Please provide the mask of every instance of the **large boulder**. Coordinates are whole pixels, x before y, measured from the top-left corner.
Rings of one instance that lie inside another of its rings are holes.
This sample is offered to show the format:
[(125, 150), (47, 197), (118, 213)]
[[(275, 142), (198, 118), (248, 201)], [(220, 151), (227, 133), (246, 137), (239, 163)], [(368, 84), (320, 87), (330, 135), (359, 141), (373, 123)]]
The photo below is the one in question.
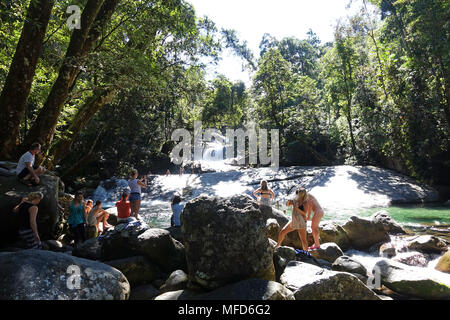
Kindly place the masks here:
[(371, 220), (376, 223), (380, 223), (384, 228), (384, 230), (390, 234), (406, 234), (407, 232), (402, 228), (400, 224), (395, 221), (386, 210), (382, 210), (375, 213), (371, 216)]
[(92, 260), (96, 260), (100, 261), (101, 259), (101, 250), (102, 246), (100, 240), (97, 238), (91, 238), (93, 239), (89, 239), (82, 243), (77, 245), (72, 251), (72, 255), (78, 257)]
[(215, 290), (205, 293), (194, 292), (189, 290), (183, 290), (173, 291), (162, 294), (155, 298), (155, 300), (234, 300), (251, 300), (255, 301), (270, 300), (295, 300), (293, 293), (281, 284), (277, 282), (260, 279), (247, 279), (221, 287)]
[(146, 258), (143, 256), (136, 256), (132, 257), (108, 261), (103, 262), (121, 271), (125, 276), (133, 288), (141, 285), (148, 284), (157, 279), (161, 276), (161, 272), (157, 266), (152, 263)]
[(157, 289), (152, 285), (144, 285), (131, 289), (129, 300), (152, 300), (160, 294), (160, 291)]
[(249, 195), (239, 195), (228, 198), (212, 197), (202, 195), (192, 200), (186, 204), (181, 219), (190, 282), (195, 283), (206, 289), (212, 290), (230, 283), (251, 278), (258, 278), (268, 280), (275, 280), (275, 271), (273, 263), (273, 250), (265, 232), (266, 218), (262, 216), (257, 204)]
[(388, 288), (400, 294), (425, 299), (450, 299), (450, 275), (427, 268), (409, 266), (401, 263), (386, 259), (384, 259), (377, 262), (374, 267), (373, 272), (375, 276), (379, 275), (382, 284)]
[(177, 270), (173, 272), (172, 272), (169, 277), (166, 281), (162, 287), (161, 285), (160, 292), (163, 293), (173, 291), (182, 290), (187, 288), (188, 279), (188, 275), (182, 270)]
[(171, 272), (178, 269), (186, 269), (186, 264), (185, 260), (184, 247), (181, 243), (171, 237), (169, 231), (157, 228), (148, 228), (147, 224), (138, 221), (128, 224), (120, 224), (113, 229), (107, 232), (101, 240), (101, 252), (102, 260), (112, 260), (124, 258), (137, 255), (143, 255), (161, 268), (164, 272)]
[(290, 261), (281, 277), (281, 283), (293, 292), (296, 300), (379, 300), (376, 294), (357, 278), (349, 273), (331, 271), (306, 263), (295, 261)]
[(340, 225), (335, 222), (331, 221), (327, 221), (319, 225), (320, 235), (321, 242), (325, 243), (332, 242), (337, 244), (343, 251), (350, 249), (351, 245), (350, 246), (350, 241), (347, 234), (344, 229)]
[(435, 269), (440, 271), (443, 272), (450, 273), (450, 251), (447, 251), (440, 259), (435, 267)]
[(0, 176), (0, 246), (10, 244), (18, 239), (19, 215), (12, 212), (13, 208), (20, 203), (21, 199), (33, 191), (38, 191), (43, 193), (44, 197), (38, 206), (39, 209), (37, 219), (38, 230), (42, 241), (55, 238), (59, 235), (55, 233), (57, 225), (61, 217), (57, 207), (58, 199), (59, 185), (60, 179), (53, 175), (45, 174), (40, 177), (40, 184), (37, 186), (29, 187), (19, 182), (16, 176), (8, 177)]
[(409, 250), (414, 250), (425, 253), (441, 253), (447, 251), (447, 245), (446, 241), (438, 237), (429, 235), (420, 236), (409, 242), (407, 246)]
[(388, 242), (390, 238), (384, 227), (382, 223), (373, 221), (369, 219), (352, 216), (342, 227), (345, 231), (350, 241), (352, 247), (359, 250), (364, 250), (368, 249), (375, 244), (382, 242)]
[(342, 256), (338, 258), (337, 258), (332, 265), (332, 270), (336, 271), (347, 272), (361, 275), (365, 277), (367, 277), (367, 269), (358, 261), (348, 256)]
[(118, 270), (105, 264), (71, 256), (66, 254), (40, 250), (23, 250), (15, 253), (0, 253), (0, 299), (27, 300), (76, 300), (80, 299), (95, 300), (109, 300), (116, 299), (125, 300), (129, 298), (130, 286), (125, 276)]
[(319, 260), (320, 259), (325, 260), (331, 263), (332, 263), (339, 257), (344, 255), (342, 250), (341, 249), (337, 244), (333, 243), (325, 243), (320, 245), (320, 248), (311, 251), (312, 256), (315, 258)]
[(276, 248), (275, 248), (273, 256), (275, 269), (276, 271), (276, 277), (277, 281), (278, 281), (286, 266), (289, 261), (295, 261), (296, 259), (296, 253), (294, 248), (286, 246), (280, 246)]
[(266, 231), (267, 237), (277, 242), (278, 240), (279, 234), (281, 230), (281, 228), (276, 219), (271, 219), (273, 218), (266, 220)]

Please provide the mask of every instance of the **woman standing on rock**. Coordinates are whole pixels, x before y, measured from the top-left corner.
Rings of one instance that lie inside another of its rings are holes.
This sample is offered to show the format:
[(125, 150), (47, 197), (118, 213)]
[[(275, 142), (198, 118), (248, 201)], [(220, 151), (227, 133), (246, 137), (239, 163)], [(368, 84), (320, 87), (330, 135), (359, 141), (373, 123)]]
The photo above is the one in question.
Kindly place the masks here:
[(308, 245), (306, 227), (306, 222), (307, 218), (305, 213), (304, 208), (301, 204), (303, 200), (303, 196), (299, 194), (299, 190), (296, 190), (296, 194), (295, 198), (286, 202), (286, 206), (293, 206), (292, 213), (292, 217), (291, 221), (286, 224), (281, 231), (278, 238), (277, 247), (281, 245), (286, 235), (291, 232), (297, 230), (301, 241), (303, 250), (308, 250)]
[(38, 233), (37, 224), (36, 220), (38, 212), (38, 205), (43, 197), (43, 194), (40, 192), (31, 192), (28, 196), (22, 199), (19, 205), (18, 205), (12, 210), (16, 213), (19, 212), (19, 235), (25, 242), (28, 249), (41, 249), (41, 243), (40, 238)]
[(312, 250), (320, 248), (319, 224), (324, 214), (324, 212), (322, 208), (315, 197), (309, 193), (303, 188), (299, 187), (296, 191), (298, 206), (304, 207), (303, 211), (307, 214), (306, 221), (310, 219), (312, 211), (314, 213), (311, 226), (312, 233), (314, 240), (314, 245), (308, 248), (308, 249)]
[(70, 204), (69, 209), (69, 216), (67, 221), (74, 236), (75, 245), (76, 243), (77, 245), (80, 241), (83, 242), (86, 240), (85, 225), (87, 218), (86, 209), (82, 191), (77, 191), (75, 198)]
[(131, 174), (131, 178), (128, 182), (129, 188), (130, 186), (131, 192), (129, 198), (131, 210), (131, 216), (137, 219), (139, 219), (138, 214), (140, 209), (141, 199), (141, 188), (147, 186), (147, 181), (146, 177), (142, 177), (141, 179), (138, 179), (138, 171), (135, 169), (133, 169)]
[[(263, 205), (270, 206), (272, 201), (275, 197), (275, 193), (269, 188), (266, 180), (262, 180), (260, 184), (260, 188), (259, 188), (253, 192), (253, 194), (259, 201), (258, 200), (259, 205)], [(260, 195), (258, 198), (258, 194)]]

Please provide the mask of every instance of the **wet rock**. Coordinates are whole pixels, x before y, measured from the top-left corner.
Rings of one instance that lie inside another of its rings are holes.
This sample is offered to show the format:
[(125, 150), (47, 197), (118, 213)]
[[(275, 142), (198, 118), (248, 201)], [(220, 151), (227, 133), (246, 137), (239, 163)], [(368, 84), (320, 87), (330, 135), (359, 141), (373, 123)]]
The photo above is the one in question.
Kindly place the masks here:
[(395, 246), (391, 243), (384, 243), (386, 244), (382, 244), (379, 249), (379, 256), (383, 257), (390, 258), (394, 257), (396, 254), (396, 250)]
[(440, 238), (434, 236), (428, 235), (424, 235), (418, 237), (410, 242), (409, 242), (407, 246), (409, 250), (414, 250), (419, 251), (425, 253), (439, 253), (447, 251), (447, 245), (446, 241)]
[(27, 300), (75, 300), (79, 299), (94, 300), (111, 300), (115, 299), (124, 300), (129, 298), (130, 286), (126, 278), (120, 271), (105, 264), (60, 253), (40, 250), (24, 250), (14, 253), (0, 253), (0, 299)]
[(262, 217), (257, 203), (248, 195), (238, 195), (228, 198), (224, 198), (204, 196), (197, 197), (186, 204), (181, 218), (183, 237), (185, 241), (187, 261), (190, 281), (196, 283), (204, 288), (211, 290), (243, 279), (256, 278), (275, 280), (275, 271), (273, 261), (273, 250), (265, 231), (266, 219)]
[(380, 275), (382, 284), (395, 292), (403, 295), (426, 299), (450, 299), (450, 275), (440, 272), (418, 267), (414, 267), (390, 260), (384, 259), (375, 264), (374, 268), (374, 272)]
[(427, 259), (424, 254), (423, 254), (419, 252), (403, 252), (393, 258), (393, 261), (396, 261), (410, 266), (425, 267), (429, 264), (428, 263)]
[(296, 300), (380, 300), (380, 298), (362, 282), (356, 277), (348, 273), (331, 271), (309, 264), (295, 261), (290, 261), (281, 277), (281, 283), (293, 292)]

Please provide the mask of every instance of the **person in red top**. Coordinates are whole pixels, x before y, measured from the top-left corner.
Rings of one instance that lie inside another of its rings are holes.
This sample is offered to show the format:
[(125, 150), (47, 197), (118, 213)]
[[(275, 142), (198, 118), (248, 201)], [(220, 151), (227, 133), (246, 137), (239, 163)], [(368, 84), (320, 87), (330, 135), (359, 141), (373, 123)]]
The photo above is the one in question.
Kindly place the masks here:
[(129, 194), (125, 192), (123, 192), (123, 193), (120, 200), (116, 202), (117, 211), (118, 215), (118, 223), (128, 222), (132, 220), (130, 216), (131, 211), (130, 206), (130, 201), (128, 201)]

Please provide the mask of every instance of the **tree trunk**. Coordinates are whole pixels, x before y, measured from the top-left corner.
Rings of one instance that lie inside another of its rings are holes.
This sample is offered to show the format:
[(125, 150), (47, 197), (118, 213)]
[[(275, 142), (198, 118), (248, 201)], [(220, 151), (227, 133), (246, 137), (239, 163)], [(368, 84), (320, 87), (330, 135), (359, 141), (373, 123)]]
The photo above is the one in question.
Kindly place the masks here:
[(99, 110), (105, 105), (110, 103), (114, 98), (118, 92), (118, 88), (107, 88), (89, 98), (88, 100), (79, 110), (71, 124), (67, 130), (68, 134), (61, 138), (50, 150), (50, 157), (51, 161), (47, 164), (48, 168), (51, 169), (67, 156), (75, 139), (83, 128), (95, 114)]
[[(59, 74), (43, 107), (39, 113), (25, 140), (25, 145), (31, 143), (36, 140), (40, 142), (42, 146), (43, 154), (48, 150), (53, 138), (58, 120), (71, 88), (80, 69), (85, 61), (86, 57), (93, 45), (100, 35), (100, 23), (105, 23), (109, 20), (99, 16), (98, 14), (105, 0), (88, 0), (81, 16), (81, 29), (75, 29), (73, 33), (62, 65), (59, 71)], [(117, 0), (109, 0), (114, 2)]]
[(0, 134), (0, 158), (5, 159), (11, 159), (15, 156), (14, 152), (19, 134), (20, 124), (25, 112), (26, 104), (30, 91), (38, 60), (42, 51), (43, 39), (46, 32), (52, 9), (54, 4), (54, 0), (32, 0), (28, 8), (25, 21), (20, 38), (17, 45), (15, 54), (10, 67), (0, 98)]

